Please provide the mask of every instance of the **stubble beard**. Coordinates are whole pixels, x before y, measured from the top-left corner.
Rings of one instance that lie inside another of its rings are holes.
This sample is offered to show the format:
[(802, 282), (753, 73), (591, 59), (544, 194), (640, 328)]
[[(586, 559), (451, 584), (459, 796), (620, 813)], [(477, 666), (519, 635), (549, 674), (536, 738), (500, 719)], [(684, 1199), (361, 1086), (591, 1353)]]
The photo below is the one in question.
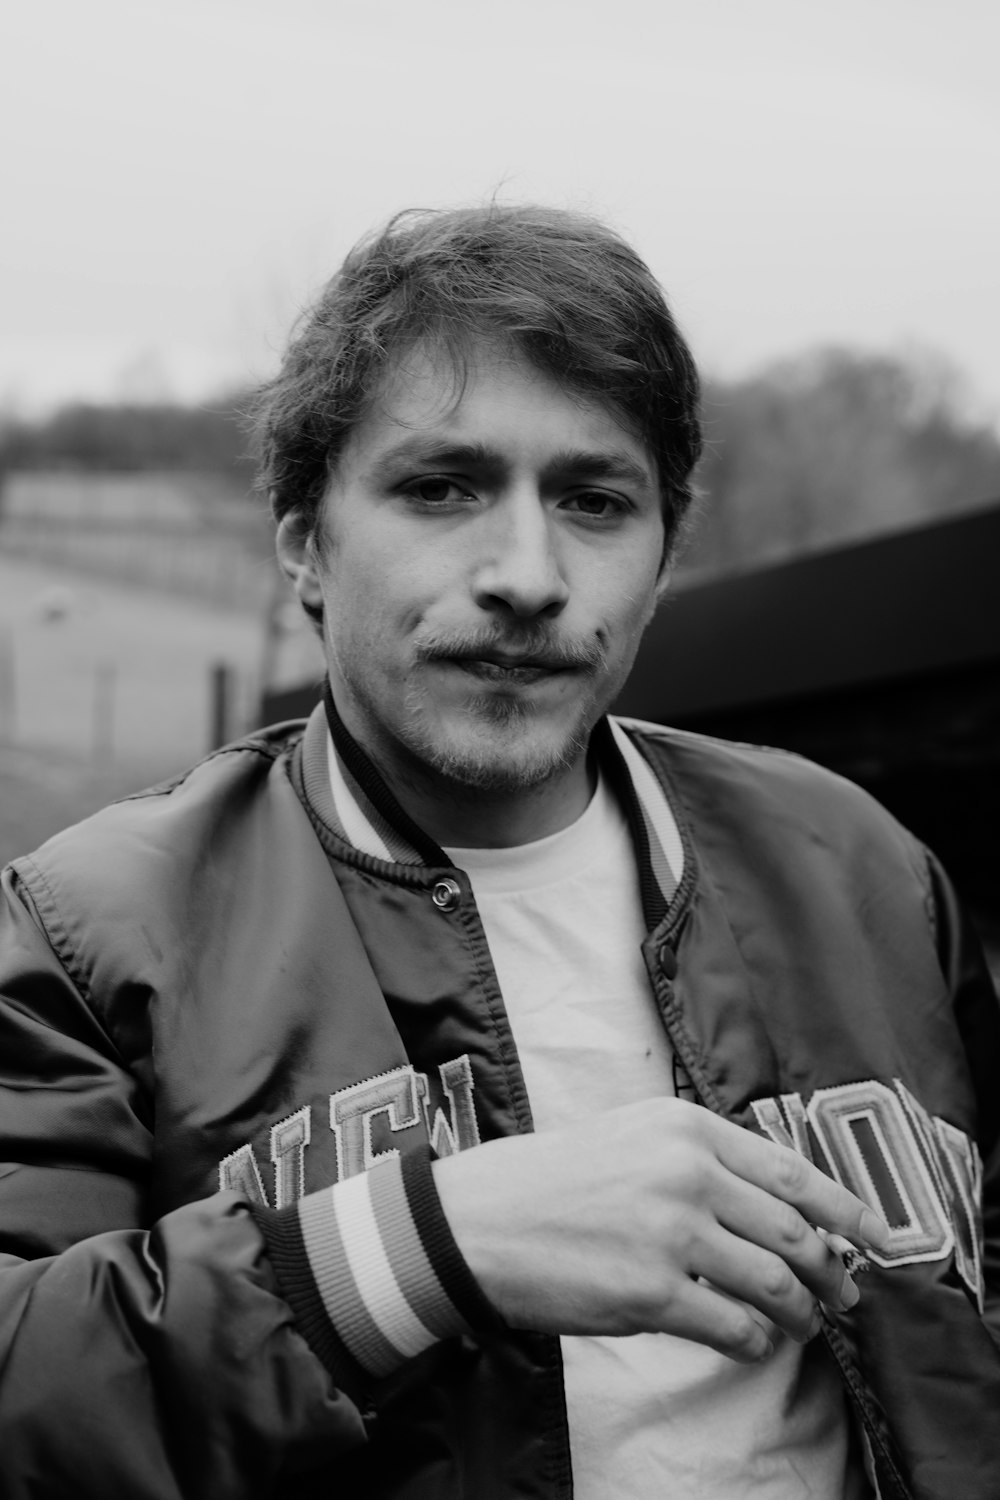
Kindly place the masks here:
[(587, 749), (590, 733), (601, 709), (591, 696), (581, 706), (574, 725), (556, 742), (532, 743), (535, 712), (513, 695), (492, 693), (471, 696), (463, 716), (469, 732), (448, 740), (428, 724), (427, 699), (421, 689), (412, 687), (406, 696), (406, 747), (432, 774), (465, 790), (487, 793), (519, 793), (540, 787), (571, 767)]
[(562, 636), (542, 623), (503, 628), (493, 622), (474, 629), (423, 632), (415, 643), (418, 663), (490, 660), (498, 654), (525, 658), (529, 667), (536, 658), (554, 671), (565, 671), (577, 676), (575, 709), (562, 718), (559, 729), (548, 722), (552, 709), (513, 688), (476, 691), (472, 683), (460, 710), (455, 703), (443, 717), (436, 708), (433, 689), (428, 687), (419, 671), (409, 679), (404, 697), (403, 735), (408, 752), (425, 772), (461, 791), (510, 795), (541, 788), (575, 765), (586, 752), (592, 727), (617, 688), (608, 679), (608, 656), (601, 640)]

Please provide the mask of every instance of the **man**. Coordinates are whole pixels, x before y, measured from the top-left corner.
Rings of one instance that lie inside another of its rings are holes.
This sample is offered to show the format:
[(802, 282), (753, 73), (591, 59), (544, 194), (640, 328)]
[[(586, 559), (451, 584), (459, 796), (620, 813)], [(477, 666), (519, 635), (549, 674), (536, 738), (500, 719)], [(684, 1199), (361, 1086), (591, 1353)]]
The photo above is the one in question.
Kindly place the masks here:
[(492, 206), (481, 211), (401, 217), (350, 256), (300, 330), (257, 413), (282, 565), (322, 634), (330, 679), (322, 712), (232, 745), (178, 780), (109, 809), (8, 870), (0, 939), (4, 1168), (0, 1183), (0, 1467), (7, 1496), (252, 1497), (794, 1497), (994, 1500), (1000, 1494), (997, 1005), (935, 861), (867, 797), (797, 758), (606, 718), (666, 579), (699, 450), (696, 373), (657, 286), (635, 253), (597, 222), (549, 210)]

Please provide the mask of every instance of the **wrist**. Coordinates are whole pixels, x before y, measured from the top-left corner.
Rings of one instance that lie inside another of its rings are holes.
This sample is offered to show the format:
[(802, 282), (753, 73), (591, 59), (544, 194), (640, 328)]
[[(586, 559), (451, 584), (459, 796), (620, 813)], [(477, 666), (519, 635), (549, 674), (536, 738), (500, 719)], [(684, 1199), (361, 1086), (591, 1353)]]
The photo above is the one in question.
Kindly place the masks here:
[(500, 1324), (499, 1317), (478, 1285), (454, 1239), (437, 1194), (429, 1159), (419, 1152), (404, 1157), (388, 1156), (367, 1172), (305, 1197), (290, 1207), (276, 1211), (254, 1206), (252, 1212), (263, 1234), (280, 1289), (294, 1311), (298, 1327), (339, 1385), (351, 1390), (383, 1376), (439, 1340)]

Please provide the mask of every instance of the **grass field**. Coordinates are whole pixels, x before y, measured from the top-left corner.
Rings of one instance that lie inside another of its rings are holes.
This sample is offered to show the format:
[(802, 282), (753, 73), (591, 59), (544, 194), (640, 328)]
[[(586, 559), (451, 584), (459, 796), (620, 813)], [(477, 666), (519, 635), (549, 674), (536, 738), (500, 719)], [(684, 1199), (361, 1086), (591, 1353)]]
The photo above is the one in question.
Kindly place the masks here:
[(258, 617), (33, 565), (0, 554), (0, 863), (31, 848), (51, 833), (119, 794), (156, 780), (200, 757), (210, 747), (210, 674), (216, 662), (232, 668), (236, 689), (228, 732), (240, 734), (255, 710), (262, 645), (262, 624)]

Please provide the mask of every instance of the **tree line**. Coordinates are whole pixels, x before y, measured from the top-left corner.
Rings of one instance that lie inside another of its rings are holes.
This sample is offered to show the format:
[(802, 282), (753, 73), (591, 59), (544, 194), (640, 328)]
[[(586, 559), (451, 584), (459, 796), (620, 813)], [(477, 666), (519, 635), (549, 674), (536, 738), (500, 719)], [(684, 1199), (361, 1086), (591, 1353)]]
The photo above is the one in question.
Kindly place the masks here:
[(995, 427), (970, 417), (961, 379), (949, 365), (930, 354), (908, 358), (833, 348), (815, 351), (769, 366), (752, 377), (736, 382), (708, 382), (704, 403), (706, 449), (698, 474), (703, 499), (685, 559), (688, 566), (714, 572), (741, 569), (954, 515), (1000, 499), (1000, 435)]
[(208, 405), (74, 403), (63, 407), (44, 419), (0, 418), (0, 475), (11, 470), (73, 470), (89, 472), (194, 471), (231, 474), (237, 481), (249, 483), (252, 476), (239, 396), (231, 396)]

